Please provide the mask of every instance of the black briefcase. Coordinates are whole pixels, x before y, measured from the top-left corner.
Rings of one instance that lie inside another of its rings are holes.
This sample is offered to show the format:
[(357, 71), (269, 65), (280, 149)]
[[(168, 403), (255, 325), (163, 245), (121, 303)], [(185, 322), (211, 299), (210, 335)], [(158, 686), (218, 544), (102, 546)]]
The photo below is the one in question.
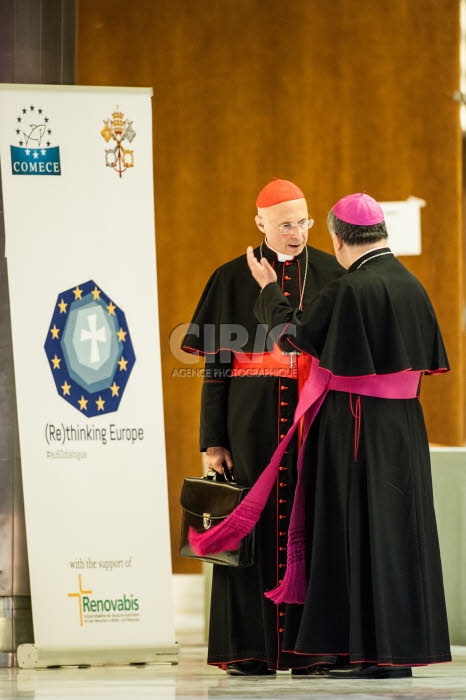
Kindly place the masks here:
[(238, 549), (233, 551), (226, 551), (215, 554), (197, 555), (192, 551), (188, 539), (188, 530), (190, 526), (200, 533), (206, 531), (226, 518), (242, 500), (249, 490), (234, 481), (229, 470), (224, 468), (228, 478), (216, 472), (210, 472), (204, 477), (189, 477), (184, 479), (180, 499), (183, 512), (180, 543), (180, 554), (184, 556), (215, 564), (233, 567), (248, 567), (254, 563), (254, 530), (243, 538)]

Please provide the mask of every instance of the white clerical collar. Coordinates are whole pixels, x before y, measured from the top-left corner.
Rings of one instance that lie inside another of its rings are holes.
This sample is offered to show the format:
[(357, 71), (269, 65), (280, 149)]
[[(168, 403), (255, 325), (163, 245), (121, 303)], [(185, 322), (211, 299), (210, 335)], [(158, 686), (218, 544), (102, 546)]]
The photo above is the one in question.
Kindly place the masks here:
[(379, 251), (382, 249), (387, 247), (385, 244), (384, 246), (380, 246), (367, 250), (355, 259), (352, 263), (353, 264), (359, 260), (364, 256), (365, 256), (370, 253), (374, 253), (375, 251)]
[(279, 261), (282, 262), (292, 260), (296, 257), (295, 256), (284, 254), (277, 251), (271, 247), (268, 243), (267, 239), (265, 237), (265, 243), (268, 248), (277, 255)]

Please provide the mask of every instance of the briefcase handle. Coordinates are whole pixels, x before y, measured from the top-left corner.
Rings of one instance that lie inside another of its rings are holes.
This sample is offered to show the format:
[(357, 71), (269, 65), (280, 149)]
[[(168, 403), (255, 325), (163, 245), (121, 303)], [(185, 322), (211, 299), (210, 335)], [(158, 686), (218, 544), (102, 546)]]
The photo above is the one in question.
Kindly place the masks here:
[(214, 470), (208, 470), (206, 477), (208, 480), (224, 482), (235, 484), (237, 483), (231, 470), (224, 466), (223, 469), (223, 475)]

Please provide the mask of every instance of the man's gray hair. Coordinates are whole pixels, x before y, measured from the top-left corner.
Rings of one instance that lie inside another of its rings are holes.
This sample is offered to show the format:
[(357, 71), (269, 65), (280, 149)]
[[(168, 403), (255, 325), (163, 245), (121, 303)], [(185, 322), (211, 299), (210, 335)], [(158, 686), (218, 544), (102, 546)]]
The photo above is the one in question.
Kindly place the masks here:
[(328, 213), (327, 222), (329, 232), (337, 234), (341, 239), (345, 243), (349, 246), (355, 246), (370, 243), (375, 243), (387, 237), (388, 235), (385, 222), (384, 220), (374, 225), (357, 225), (348, 223), (343, 221), (336, 216), (332, 210)]

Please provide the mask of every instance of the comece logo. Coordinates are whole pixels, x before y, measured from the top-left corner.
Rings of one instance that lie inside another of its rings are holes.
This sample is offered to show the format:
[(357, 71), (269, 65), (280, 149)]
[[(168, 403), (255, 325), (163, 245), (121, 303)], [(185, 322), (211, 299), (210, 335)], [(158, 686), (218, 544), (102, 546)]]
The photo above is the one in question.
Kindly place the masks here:
[(101, 622), (128, 621), (139, 621), (140, 600), (132, 594), (124, 593), (116, 597), (97, 597), (92, 590), (83, 588), (82, 575), (78, 573), (78, 591), (68, 593), (68, 597), (77, 599), (79, 608), (79, 615), (80, 627), (88, 623)]
[(49, 117), (42, 107), (31, 106), (22, 108), (16, 120), (16, 135), (18, 146), (10, 145), (13, 175), (61, 175), (59, 146), (52, 146), (53, 133)]
[(106, 295), (94, 282), (91, 280), (59, 294), (44, 346), (59, 395), (87, 417), (109, 413), (117, 410), (135, 361), (135, 356), (124, 313)]
[(126, 119), (124, 113), (119, 111), (118, 106), (112, 114), (112, 119), (103, 120), (105, 125), (100, 133), (107, 143), (114, 140), (115, 144), (114, 147), (105, 150), (105, 162), (107, 167), (111, 167), (118, 173), (121, 179), (123, 173), (129, 168), (134, 167), (134, 152), (124, 145), (125, 140), (130, 145), (136, 135), (132, 121)]

